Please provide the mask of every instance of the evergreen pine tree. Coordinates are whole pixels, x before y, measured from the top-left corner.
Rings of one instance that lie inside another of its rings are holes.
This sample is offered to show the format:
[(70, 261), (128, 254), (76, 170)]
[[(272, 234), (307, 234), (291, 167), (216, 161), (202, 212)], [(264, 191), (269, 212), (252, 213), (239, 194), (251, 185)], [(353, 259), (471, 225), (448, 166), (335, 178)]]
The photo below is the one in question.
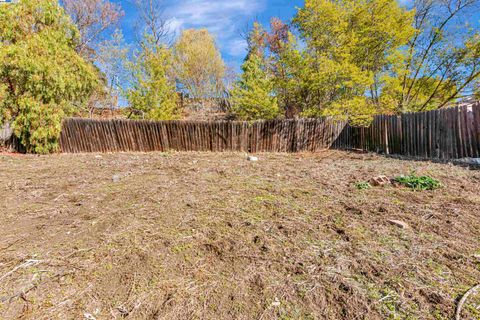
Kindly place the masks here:
[(250, 35), (249, 42), (249, 53), (242, 66), (243, 73), (232, 91), (232, 111), (240, 118), (245, 120), (274, 119), (279, 115), (279, 108), (277, 99), (274, 94), (274, 85), (273, 80), (266, 70), (266, 65), (264, 55), (264, 47), (261, 35), (262, 33), (259, 25), (256, 23), (254, 29)]
[(171, 50), (161, 45), (156, 45), (151, 41), (143, 45), (142, 51), (135, 61), (131, 66), (133, 76), (132, 87), (127, 93), (127, 97), (131, 109), (136, 113), (138, 118), (153, 120), (172, 120), (179, 119), (181, 115), (177, 102), (177, 96), (174, 78), (171, 74), (173, 67), (173, 59)]

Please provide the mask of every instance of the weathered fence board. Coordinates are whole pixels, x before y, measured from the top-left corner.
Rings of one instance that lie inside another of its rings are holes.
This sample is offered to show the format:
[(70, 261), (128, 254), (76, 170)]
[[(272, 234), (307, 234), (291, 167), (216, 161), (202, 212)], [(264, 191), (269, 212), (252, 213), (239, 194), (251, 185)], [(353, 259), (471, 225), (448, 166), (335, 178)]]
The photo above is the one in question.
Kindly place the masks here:
[(167, 121), (155, 122), (149, 121), (115, 120), (68, 119), (64, 121), (60, 142), (62, 152), (74, 153), (84, 152), (153, 151), (204, 151), (283, 152), (313, 152), (329, 148), (342, 149), (358, 149), (387, 154), (396, 154), (422, 158), (452, 159), (468, 157), (480, 157), (480, 104), (473, 106), (458, 107), (418, 113), (405, 113), (400, 116), (382, 115), (376, 116), (369, 127), (352, 127), (344, 121), (336, 121), (330, 118), (314, 119), (257, 121), (252, 123), (235, 121), (200, 122), (196, 121)]

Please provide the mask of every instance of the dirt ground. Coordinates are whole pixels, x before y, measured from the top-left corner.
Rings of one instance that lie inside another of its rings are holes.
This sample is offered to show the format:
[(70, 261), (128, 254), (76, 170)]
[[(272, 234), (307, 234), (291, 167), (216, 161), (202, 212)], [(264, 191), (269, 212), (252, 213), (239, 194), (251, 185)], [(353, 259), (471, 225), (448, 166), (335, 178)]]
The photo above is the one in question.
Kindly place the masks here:
[[(452, 319), (461, 297), (480, 281), (480, 172), (449, 165), (388, 159), (377, 155), (329, 151), (316, 154), (260, 154), (258, 162), (247, 162), (244, 154), (180, 153), (26, 156), (0, 155), (0, 319), (355, 319)], [(358, 191), (354, 184), (382, 174), (392, 177), (413, 171), (439, 179), (445, 187), (438, 190), (419, 192), (391, 185)], [(463, 306), (462, 319), (480, 319), (480, 296), (471, 294)], [(406, 230), (389, 223), (389, 219), (401, 220), (409, 226)]]

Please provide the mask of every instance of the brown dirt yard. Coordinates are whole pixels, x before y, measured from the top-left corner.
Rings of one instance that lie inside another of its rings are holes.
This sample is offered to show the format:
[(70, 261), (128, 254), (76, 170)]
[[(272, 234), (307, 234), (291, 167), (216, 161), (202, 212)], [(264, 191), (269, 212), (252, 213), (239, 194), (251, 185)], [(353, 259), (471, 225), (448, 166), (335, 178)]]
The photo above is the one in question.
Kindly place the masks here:
[[(259, 162), (249, 162), (241, 153), (178, 153), (24, 156), (0, 155), (0, 319), (367, 319), (452, 319), (461, 297), (480, 281), (480, 172), (449, 165), (391, 159), (375, 155), (336, 151), (327, 151), (315, 154), (259, 154)], [(358, 191), (354, 184), (382, 174), (392, 177), (414, 171), (440, 179), (444, 188), (420, 192), (392, 185)], [(480, 293), (472, 293), (463, 306), (462, 319), (480, 319)], [(401, 220), (409, 225), (406, 230), (389, 223), (389, 219)]]

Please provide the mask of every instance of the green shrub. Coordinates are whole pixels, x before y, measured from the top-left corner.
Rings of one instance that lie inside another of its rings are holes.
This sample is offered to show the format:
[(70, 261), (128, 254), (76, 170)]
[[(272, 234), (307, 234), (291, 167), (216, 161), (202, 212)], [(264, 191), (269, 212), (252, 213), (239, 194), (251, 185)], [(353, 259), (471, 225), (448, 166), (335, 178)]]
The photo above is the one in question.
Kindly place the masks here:
[(441, 187), (440, 181), (428, 176), (418, 176), (414, 173), (406, 176), (400, 176), (395, 178), (395, 181), (412, 189), (421, 191), (428, 190), (433, 190), (437, 189)]
[(0, 5), (0, 123), (10, 123), (16, 135), (28, 152), (47, 153), (58, 150), (58, 139), (60, 135), (62, 118), (71, 116), (81, 109), (92, 93), (100, 85), (98, 70), (89, 62), (83, 59), (76, 51), (79, 38), (78, 30), (57, 0), (23, 0), (13, 5)]
[(359, 182), (355, 184), (355, 187), (359, 190), (364, 190), (372, 188), (372, 187), (369, 182)]

